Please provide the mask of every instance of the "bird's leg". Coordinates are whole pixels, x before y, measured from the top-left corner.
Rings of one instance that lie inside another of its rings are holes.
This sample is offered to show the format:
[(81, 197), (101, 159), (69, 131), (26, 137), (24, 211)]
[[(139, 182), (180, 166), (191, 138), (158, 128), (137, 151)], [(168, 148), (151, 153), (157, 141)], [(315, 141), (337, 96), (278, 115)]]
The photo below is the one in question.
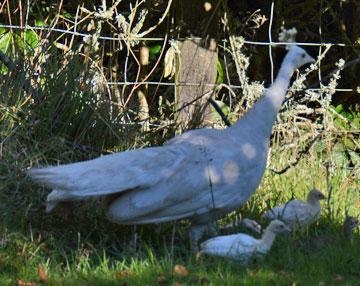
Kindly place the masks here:
[(193, 225), (191, 228), (190, 233), (191, 249), (193, 253), (195, 253), (199, 252), (199, 247), (198, 243), (199, 241), (203, 236), (206, 231), (207, 227), (207, 225)]
[(260, 234), (262, 232), (262, 228), (261, 225), (254, 220), (253, 220), (246, 218), (242, 218), (238, 215), (236, 215), (235, 220), (232, 222), (222, 227), (222, 230), (227, 230), (232, 229), (237, 227), (242, 226), (250, 230)]
[(214, 222), (209, 222), (211, 223), (203, 224), (194, 224), (191, 228), (190, 232), (190, 236), (191, 246), (192, 252), (197, 253), (199, 250), (199, 242), (205, 234), (210, 234), (208, 235), (214, 236), (218, 234), (218, 232), (216, 226)]
[(261, 225), (254, 220), (246, 218), (244, 218), (241, 223), (243, 226), (257, 233), (261, 234), (262, 230), (262, 229)]
[(210, 236), (214, 236), (218, 235), (218, 227), (216, 223), (217, 222), (212, 221), (207, 224), (206, 234), (208, 234)]

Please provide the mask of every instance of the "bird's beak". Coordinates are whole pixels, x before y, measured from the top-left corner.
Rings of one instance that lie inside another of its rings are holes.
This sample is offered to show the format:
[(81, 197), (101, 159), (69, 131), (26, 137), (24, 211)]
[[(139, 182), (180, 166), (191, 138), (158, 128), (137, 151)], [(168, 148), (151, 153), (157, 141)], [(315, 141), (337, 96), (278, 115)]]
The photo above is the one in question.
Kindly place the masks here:
[(360, 224), (360, 220), (358, 219), (356, 219), (355, 224), (357, 226), (359, 226)]
[(316, 61), (314, 58), (307, 54), (306, 56), (305, 63), (315, 63)]
[(291, 232), (292, 230), (289, 226), (285, 225), (285, 228), (286, 232)]

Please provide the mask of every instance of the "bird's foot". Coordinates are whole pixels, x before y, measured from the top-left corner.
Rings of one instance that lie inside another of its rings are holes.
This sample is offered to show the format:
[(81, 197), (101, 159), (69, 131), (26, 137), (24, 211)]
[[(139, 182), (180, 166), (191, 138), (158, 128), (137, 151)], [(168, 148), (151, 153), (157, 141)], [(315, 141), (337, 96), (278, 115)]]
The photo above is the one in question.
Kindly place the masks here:
[(263, 233), (262, 232), (262, 228), (260, 224), (254, 220), (248, 219), (249, 218), (244, 218), (242, 221), (242, 225), (247, 228), (259, 234)]
[(237, 227), (242, 226), (256, 233), (261, 234), (262, 232), (262, 228), (260, 224), (254, 220), (253, 220), (246, 218), (241, 219), (239, 216), (236, 216), (235, 220), (231, 223), (227, 224), (221, 228), (223, 229), (221, 230), (227, 230), (232, 229)]

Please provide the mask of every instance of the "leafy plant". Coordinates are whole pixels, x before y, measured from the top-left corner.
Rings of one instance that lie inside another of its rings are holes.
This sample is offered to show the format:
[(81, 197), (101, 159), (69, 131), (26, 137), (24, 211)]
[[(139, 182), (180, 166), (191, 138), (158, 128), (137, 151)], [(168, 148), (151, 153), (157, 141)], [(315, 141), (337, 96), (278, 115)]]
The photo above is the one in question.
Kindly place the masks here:
[[(27, 54), (32, 53), (39, 43), (40, 39), (36, 32), (32, 30), (28, 30), (19, 32), (16, 32), (12, 30), (7, 30), (4, 28), (0, 28), (0, 51), (7, 56), (12, 57), (15, 50), (20, 53)], [(8, 69), (3, 65), (0, 71), (4, 73)]]
[(161, 50), (161, 45), (154, 45), (149, 47), (149, 56), (150, 60), (153, 60), (154, 59), (160, 54)]
[[(338, 104), (336, 107), (332, 106), (329, 108), (332, 108), (339, 114), (349, 122), (351, 122), (351, 124), (359, 128), (360, 128), (360, 112), (358, 111), (359, 112), (348, 110), (346, 110), (342, 104)], [(350, 127), (348, 123), (344, 120), (340, 118), (334, 118), (337, 125), (337, 127), (348, 129)]]

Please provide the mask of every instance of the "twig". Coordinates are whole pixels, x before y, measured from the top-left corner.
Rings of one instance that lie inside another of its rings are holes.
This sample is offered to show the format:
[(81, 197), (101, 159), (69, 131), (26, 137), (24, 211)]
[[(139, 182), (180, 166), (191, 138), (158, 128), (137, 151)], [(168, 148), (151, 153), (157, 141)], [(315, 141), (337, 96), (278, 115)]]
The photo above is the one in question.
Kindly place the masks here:
[[(133, 92), (149, 78), (155, 70), (159, 64), (165, 49), (165, 47), (167, 40), (167, 35), (166, 33), (165, 37), (161, 51), (161, 52), (157, 61), (149, 73), (144, 78), (141, 82), (135, 85), (132, 89), (127, 99), (124, 104), (124, 107), (126, 107), (132, 96)], [(135, 55), (133, 54), (131, 50), (130, 51), (133, 55), (135, 60), (139, 66), (139, 68), (138, 73), (136, 77), (136, 80), (137, 82), (140, 75), (140, 72), (141, 66)], [(129, 49), (131, 48), (129, 47), (128, 47)]]
[(214, 108), (219, 114), (226, 125), (226, 126), (230, 127), (231, 125), (231, 124), (227, 117), (223, 112), (222, 110), (216, 102), (210, 97), (208, 100)]
[(279, 175), (280, 175), (286, 172), (292, 167), (296, 166), (299, 162), (303, 156), (303, 155), (307, 154), (313, 145), (322, 134), (323, 130), (318, 134), (311, 140), (309, 142), (305, 148), (297, 154), (297, 155), (296, 159), (287, 166), (281, 170), (280, 171), (272, 169), (270, 170), (273, 172)]
[[(360, 58), (356, 58), (346, 63), (342, 69), (342, 71), (351, 66), (355, 64), (360, 63)], [(323, 82), (331, 78), (336, 71), (337, 73), (338, 68), (334, 68), (330, 73), (323, 77), (322, 78), (322, 82)], [(317, 85), (318, 84), (314, 84), (309, 86), (310, 89), (315, 88)]]
[(136, 35), (136, 36), (140, 38), (143, 37), (148, 34), (154, 30), (163, 22), (169, 11), (172, 3), (172, 0), (168, 0), (168, 4), (165, 11), (164, 12), (162, 16), (159, 20), (158, 23), (151, 27), (145, 31)]

